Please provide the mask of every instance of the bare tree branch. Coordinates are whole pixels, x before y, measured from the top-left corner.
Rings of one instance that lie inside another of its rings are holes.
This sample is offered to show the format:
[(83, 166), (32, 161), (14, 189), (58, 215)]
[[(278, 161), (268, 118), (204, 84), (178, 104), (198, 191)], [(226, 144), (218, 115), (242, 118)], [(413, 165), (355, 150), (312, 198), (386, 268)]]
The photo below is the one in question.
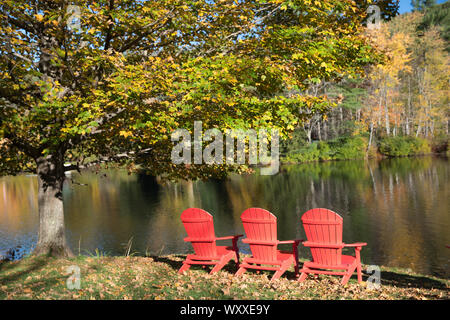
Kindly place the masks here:
[(134, 159), (151, 151), (153, 148), (147, 148), (137, 151), (133, 151), (125, 152), (113, 155), (105, 156), (101, 156), (96, 160), (86, 163), (81, 163), (73, 164), (65, 166), (64, 170), (67, 171), (75, 170), (79, 171), (82, 169), (87, 169), (91, 167), (106, 163), (113, 162), (117, 162), (126, 159)]

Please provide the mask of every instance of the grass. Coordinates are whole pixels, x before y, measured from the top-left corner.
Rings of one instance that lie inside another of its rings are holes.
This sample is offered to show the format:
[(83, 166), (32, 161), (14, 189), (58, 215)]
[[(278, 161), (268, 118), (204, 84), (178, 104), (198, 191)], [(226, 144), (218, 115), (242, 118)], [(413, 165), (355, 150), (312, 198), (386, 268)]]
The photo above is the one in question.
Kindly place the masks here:
[[(429, 276), (419, 275), (400, 269), (381, 267), (381, 288), (377, 290), (368, 290), (365, 282), (358, 284), (355, 275), (345, 287), (339, 285), (340, 277), (329, 276), (310, 277), (302, 283), (297, 282), (292, 268), (277, 281), (269, 282), (272, 272), (248, 272), (240, 277), (235, 277), (236, 266), (231, 262), (218, 274), (208, 275), (208, 268), (193, 267), (183, 275), (178, 275), (177, 271), (186, 256), (176, 255), (145, 257), (130, 256), (126, 257), (100, 256), (80, 256), (69, 259), (58, 259), (43, 257), (27, 257), (22, 260), (11, 262), (0, 262), (0, 299), (153, 299), (157, 300), (176, 299), (274, 299), (278, 300), (293, 299), (416, 299), (420, 300), (441, 299), (449, 299), (450, 281)], [(66, 269), (73, 265), (79, 266), (81, 273), (81, 289), (69, 290), (66, 283), (69, 276)], [(367, 274), (362, 279), (367, 280)]]

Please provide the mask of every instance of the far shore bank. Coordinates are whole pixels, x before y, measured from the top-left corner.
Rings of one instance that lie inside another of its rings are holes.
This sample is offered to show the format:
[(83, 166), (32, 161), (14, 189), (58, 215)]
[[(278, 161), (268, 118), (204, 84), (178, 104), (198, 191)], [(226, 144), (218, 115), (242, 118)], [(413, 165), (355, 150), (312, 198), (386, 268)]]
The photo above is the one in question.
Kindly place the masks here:
[(307, 161), (292, 161), (286, 160), (282, 158), (280, 161), (281, 165), (296, 165), (312, 163), (319, 163), (339, 161), (359, 161), (378, 160), (378, 161), (391, 159), (408, 158), (419, 158), (431, 156), (437, 157), (448, 158), (450, 155), (448, 152), (433, 152), (431, 153), (421, 154), (417, 155), (399, 156), (387, 156), (379, 154), (373, 157), (367, 157), (347, 159), (335, 159), (323, 160), (323, 159)]

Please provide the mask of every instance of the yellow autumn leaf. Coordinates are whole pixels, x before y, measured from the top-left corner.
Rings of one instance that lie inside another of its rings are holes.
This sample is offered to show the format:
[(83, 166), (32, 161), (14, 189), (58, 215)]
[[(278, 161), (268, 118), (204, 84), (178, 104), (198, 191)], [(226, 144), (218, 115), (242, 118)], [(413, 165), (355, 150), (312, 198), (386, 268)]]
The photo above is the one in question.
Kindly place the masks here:
[(122, 131), (119, 132), (120, 135), (126, 138), (127, 137), (133, 134), (131, 133), (133, 132), (127, 131), (122, 130)]

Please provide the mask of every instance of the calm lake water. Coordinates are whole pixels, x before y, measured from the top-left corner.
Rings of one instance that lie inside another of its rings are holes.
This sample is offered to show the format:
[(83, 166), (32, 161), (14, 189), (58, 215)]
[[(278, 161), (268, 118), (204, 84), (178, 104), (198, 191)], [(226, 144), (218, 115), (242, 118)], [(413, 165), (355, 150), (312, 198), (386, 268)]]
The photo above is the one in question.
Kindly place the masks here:
[[(131, 242), (133, 252), (153, 254), (185, 253), (191, 250), (190, 245), (182, 241), (186, 235), (180, 219), (181, 212), (188, 207), (204, 208), (214, 216), (216, 235), (221, 236), (244, 233), (239, 214), (249, 207), (259, 207), (267, 209), (278, 217), (278, 239), (285, 240), (305, 237), (300, 221), (301, 214), (314, 207), (326, 207), (338, 213), (344, 218), (344, 242), (367, 242), (368, 246), (362, 249), (362, 263), (410, 268), (414, 271), (449, 278), (450, 250), (444, 246), (450, 243), (450, 195), (449, 186), (450, 166), (447, 158), (422, 157), (392, 159), (380, 161), (344, 161), (284, 166), (278, 175), (272, 176), (251, 175), (241, 176), (234, 175), (225, 181), (184, 182), (159, 185), (152, 178), (142, 175), (129, 175), (123, 171), (108, 171), (97, 174), (90, 172), (72, 174), (73, 181), (68, 181), (64, 191), (64, 201), (68, 241), (74, 253), (94, 253), (96, 249), (111, 255), (125, 255), (127, 243)], [(0, 177), (0, 254), (10, 248), (20, 245), (28, 252), (37, 240), (38, 211), (37, 206), (37, 182), (35, 176)], [(300, 256), (309, 257), (309, 251), (300, 247)], [(248, 252), (248, 247), (240, 242), (239, 246), (244, 252)]]

